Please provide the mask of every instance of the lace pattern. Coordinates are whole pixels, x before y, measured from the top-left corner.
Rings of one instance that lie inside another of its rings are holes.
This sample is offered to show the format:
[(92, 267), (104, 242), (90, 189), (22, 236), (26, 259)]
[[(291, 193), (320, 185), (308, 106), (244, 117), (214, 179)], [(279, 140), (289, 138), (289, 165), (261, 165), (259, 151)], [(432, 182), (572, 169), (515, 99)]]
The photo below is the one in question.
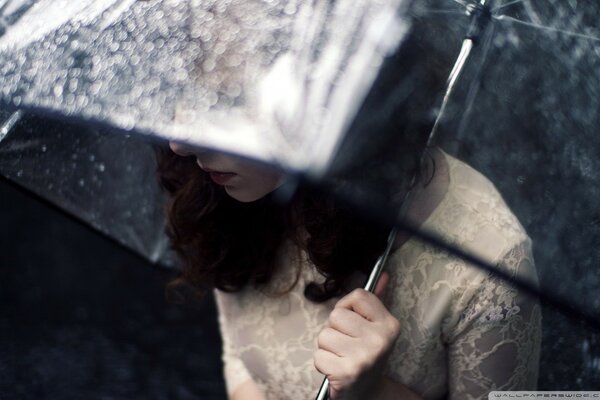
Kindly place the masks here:
[[(541, 314), (538, 302), (514, 289), (503, 281), (443, 252), (410, 238), (390, 256), (387, 267), (390, 279), (383, 301), (401, 323), (401, 333), (388, 360), (385, 373), (391, 379), (407, 386), (427, 400), (446, 398), (460, 400), (486, 399), (490, 390), (536, 389), (541, 335)], [(323, 378), (314, 368), (312, 356), (316, 347), (316, 338), (338, 298), (318, 305), (305, 300), (302, 292), (306, 283), (321, 278), (302, 252), (288, 243), (282, 250), (280, 260), (282, 267), (264, 292), (249, 288), (233, 295), (215, 291), (224, 346), (223, 351), (226, 384), (230, 394), (243, 382), (252, 378), (268, 399), (304, 399), (313, 397)], [(450, 181), (448, 192), (423, 225), (456, 245), (485, 259), (493, 261), (513, 276), (519, 276), (538, 284), (531, 252), (531, 242), (492, 184), (483, 176), (465, 164), (447, 155)], [(293, 282), (297, 268), (301, 268), (300, 280), (291, 292), (281, 296), (273, 295)]]

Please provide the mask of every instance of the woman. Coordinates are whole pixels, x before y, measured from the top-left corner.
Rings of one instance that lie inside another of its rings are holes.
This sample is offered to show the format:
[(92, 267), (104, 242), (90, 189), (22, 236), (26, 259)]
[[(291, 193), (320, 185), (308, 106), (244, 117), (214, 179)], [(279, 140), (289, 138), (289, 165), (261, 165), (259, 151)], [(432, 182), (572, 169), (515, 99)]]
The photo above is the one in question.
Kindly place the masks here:
[[(169, 218), (172, 243), (187, 266), (182, 279), (199, 288), (214, 287), (222, 335), (225, 380), (230, 399), (312, 399), (325, 374), (329, 379), (332, 399), (486, 399), (490, 390), (536, 389), (540, 340), (540, 304), (499, 280), (443, 252), (408, 237), (399, 238), (374, 296), (359, 288), (385, 243), (387, 233), (324, 195), (301, 190), (287, 206), (278, 206), (271, 195), (285, 180), (285, 175), (262, 165), (218, 153), (195, 150), (173, 142), (169, 146), (177, 155), (163, 150), (160, 157), (159, 172), (163, 186), (171, 195)], [(412, 222), (437, 233), (449, 242), (507, 269), (508, 273), (537, 282), (529, 238), (491, 183), (484, 176), (438, 149), (432, 149), (415, 185), (405, 216)]]

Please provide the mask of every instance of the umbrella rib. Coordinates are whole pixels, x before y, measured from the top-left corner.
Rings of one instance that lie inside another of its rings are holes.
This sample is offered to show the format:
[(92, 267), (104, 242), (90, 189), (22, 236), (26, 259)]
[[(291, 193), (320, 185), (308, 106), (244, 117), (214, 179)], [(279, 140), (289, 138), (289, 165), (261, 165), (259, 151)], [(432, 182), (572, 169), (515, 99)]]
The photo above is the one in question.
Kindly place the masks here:
[(481, 47), (483, 51), (478, 64), (474, 75), (468, 87), (467, 96), (465, 102), (465, 110), (460, 120), (455, 136), (459, 143), (463, 136), (468, 122), (473, 110), (473, 106), (479, 89), (479, 85), (481, 82), (481, 77), (493, 39), (495, 26), (493, 24), (485, 38)]
[(539, 24), (528, 22), (512, 17), (504, 15), (498, 16), (493, 16), (494, 19), (501, 21), (507, 21), (523, 25), (528, 27), (545, 30), (579, 38), (596, 41), (600, 41), (600, 37), (590, 35), (577, 32), (569, 31)]
[(0, 125), (0, 142), (6, 137), (17, 123), (19, 121), (20, 121), (23, 116), (23, 112), (22, 110), (18, 110), (11, 114), (9, 118)]
[(492, 8), (492, 12), (494, 12), (500, 10), (504, 8), (509, 7), (515, 4), (523, 3), (523, 0), (515, 0), (498, 6), (494, 8)]
[(34, 1), (28, 1), (20, 5), (16, 10), (9, 14), (3, 15), (6, 10), (12, 3), (12, 1), (8, 1), (8, 2), (4, 4), (0, 10), (0, 36), (4, 35), (3, 34), (2, 29), (4, 29), (9, 25), (13, 24), (20, 18), (34, 5)]
[(454, 2), (459, 4), (464, 7), (467, 8), (471, 6), (471, 3), (468, 2), (463, 0), (453, 0)]
[(425, 9), (421, 11), (425, 12), (423, 13), (436, 14), (448, 14), (465, 15), (465, 11), (459, 11), (455, 9)]
[(474, 44), (472, 40), (466, 38), (463, 42), (460, 53), (447, 81), (447, 86), (441, 106), (436, 119), (430, 133), (427, 143), (427, 145), (430, 145), (438, 129), (440, 122), (443, 117), (456, 82), (462, 71)]

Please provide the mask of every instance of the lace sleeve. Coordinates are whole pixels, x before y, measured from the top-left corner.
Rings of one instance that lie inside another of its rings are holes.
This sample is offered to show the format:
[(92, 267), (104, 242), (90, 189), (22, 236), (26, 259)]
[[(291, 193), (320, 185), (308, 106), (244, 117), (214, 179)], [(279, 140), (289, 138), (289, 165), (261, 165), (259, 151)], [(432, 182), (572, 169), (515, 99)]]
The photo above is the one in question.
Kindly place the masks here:
[(215, 289), (214, 294), (215, 300), (217, 305), (219, 326), (223, 345), (222, 350), (223, 371), (226, 388), (229, 398), (237, 387), (243, 383), (252, 379), (250, 374), (242, 361), (235, 353), (231, 336), (235, 331), (229, 326), (231, 318), (228, 318), (228, 312), (227, 301), (224, 294)]
[[(541, 339), (541, 315), (539, 301), (517, 290), (498, 278), (489, 275), (478, 291), (469, 302), (461, 316), (449, 344), (449, 400), (472, 400), (487, 399), (491, 390), (535, 390), (537, 385), (540, 343)], [(512, 273), (537, 284), (537, 277), (531, 253), (531, 242), (528, 240), (510, 250), (502, 259), (500, 265)]]

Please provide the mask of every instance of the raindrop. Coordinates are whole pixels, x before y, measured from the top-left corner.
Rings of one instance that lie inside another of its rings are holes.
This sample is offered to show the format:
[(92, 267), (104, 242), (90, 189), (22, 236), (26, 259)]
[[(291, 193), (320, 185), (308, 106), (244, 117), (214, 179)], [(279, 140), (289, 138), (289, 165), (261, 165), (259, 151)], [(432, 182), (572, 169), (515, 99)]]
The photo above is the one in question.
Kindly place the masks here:
[(230, 85), (227, 89), (227, 94), (232, 97), (238, 97), (241, 93), (241, 86), (236, 84), (232, 84), (234, 85)]
[(76, 91), (78, 86), (78, 80), (76, 79), (71, 79), (69, 82), (69, 86), (68, 91), (72, 93)]
[(89, 157), (89, 161), (92, 162), (96, 161), (95, 160), (95, 155), (93, 154), (92, 153)]
[(41, 150), (42, 152), (46, 152), (47, 151), (47, 147), (46, 145), (42, 145)]
[(242, 57), (238, 55), (233, 55), (226, 60), (226, 65), (229, 67), (235, 67), (239, 66), (242, 62)]
[(63, 90), (62, 86), (58, 85), (57, 85), (53, 87), (53, 92), (56, 97), (58, 97), (62, 96)]
[(85, 185), (85, 181), (82, 179), (81, 178), (78, 182), (79, 186), (82, 187)]
[(209, 106), (213, 106), (218, 103), (219, 98), (217, 94), (218, 93), (212, 92), (207, 95), (206, 99), (209, 105)]
[(72, 105), (75, 101), (75, 96), (71, 93), (70, 93), (66, 95), (64, 99), (65, 99), (65, 103), (68, 105)]
[(100, 172), (104, 172), (105, 170), (105, 164), (103, 163), (99, 163), (98, 165), (98, 169)]
[(585, 339), (582, 344), (582, 349), (584, 353), (587, 353), (589, 350), (589, 343), (587, 339)]
[(19, 170), (16, 175), (18, 176), (16, 177), (21, 177), (23, 174), (23, 170)]
[(86, 107), (89, 103), (89, 98), (86, 96), (78, 96), (77, 99), (77, 107), (81, 109), (82, 108)]
[(296, 13), (297, 11), (296, 5), (292, 3), (288, 3), (284, 8), (284, 13), (288, 15), (292, 15)]
[(219, 55), (224, 54), (226, 50), (226, 46), (222, 43), (218, 43), (214, 48), (214, 52)]
[(210, 72), (215, 68), (216, 64), (214, 60), (212, 59), (207, 59), (203, 64), (203, 68), (205, 72)]
[(206, 29), (204, 30), (202, 30), (200, 34), (200, 39), (207, 44), (211, 42), (212, 36), (212, 32)]

